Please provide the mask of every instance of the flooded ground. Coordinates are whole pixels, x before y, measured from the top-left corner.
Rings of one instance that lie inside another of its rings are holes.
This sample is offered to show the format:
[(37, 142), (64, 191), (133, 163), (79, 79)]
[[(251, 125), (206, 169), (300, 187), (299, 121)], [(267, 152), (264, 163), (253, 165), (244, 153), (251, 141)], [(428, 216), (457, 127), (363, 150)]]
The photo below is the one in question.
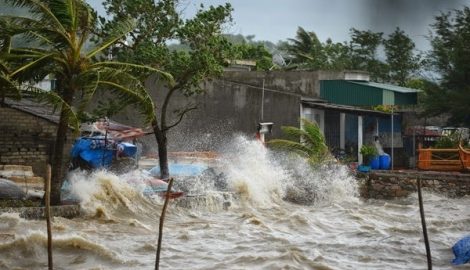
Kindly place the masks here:
[[(355, 181), (344, 167), (323, 167), (311, 170), (299, 161), (291, 162), (270, 153), (257, 143), (239, 138), (217, 165), (224, 174), (229, 192), (221, 192), (208, 179), (196, 179), (194, 197), (180, 201), (173, 201), (167, 210), (161, 259), (161, 269), (426, 269), (426, 261), (416, 193), (405, 199), (388, 201), (376, 200), (363, 201), (358, 197)], [(53, 224), (55, 269), (154, 269), (159, 214), (163, 203), (159, 196), (149, 197), (142, 194), (143, 186), (129, 184), (129, 179), (142, 177), (140, 171), (118, 176), (105, 172), (89, 175), (78, 173), (73, 178), (73, 186), (85, 212), (83, 217), (70, 220), (56, 217)], [(453, 267), (451, 246), (460, 238), (470, 233), (470, 198), (449, 198), (425, 192), (424, 202), (435, 269), (465, 269), (465, 267)], [(0, 219), (0, 269), (47, 269), (45, 221), (22, 220), (17, 214), (1, 214)], [(303, 204), (291, 203), (303, 199)], [(229, 201), (230, 207), (223, 207)]]

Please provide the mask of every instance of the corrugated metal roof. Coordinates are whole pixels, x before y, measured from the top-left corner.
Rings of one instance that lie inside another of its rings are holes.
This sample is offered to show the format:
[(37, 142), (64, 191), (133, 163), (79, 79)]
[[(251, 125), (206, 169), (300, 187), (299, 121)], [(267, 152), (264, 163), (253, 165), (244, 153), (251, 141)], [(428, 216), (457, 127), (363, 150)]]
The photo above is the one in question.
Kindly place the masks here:
[(348, 81), (348, 82), (356, 84), (368, 86), (382, 89), (401, 93), (417, 93), (422, 91), (420, 90), (410, 88), (404, 87), (388, 84), (379, 83), (373, 82), (366, 82), (352, 81)]
[(302, 98), (302, 104), (315, 108), (330, 110), (354, 114), (364, 114), (382, 116), (386, 117), (390, 117), (390, 113), (380, 111), (365, 109), (357, 107), (345, 105), (326, 103), (325, 102), (311, 101), (307, 99)]
[(320, 97), (325, 100), (331, 103), (355, 106), (397, 105), (417, 104), (417, 94), (419, 90), (386, 84), (369, 82), (344, 80), (322, 80), (320, 83)]

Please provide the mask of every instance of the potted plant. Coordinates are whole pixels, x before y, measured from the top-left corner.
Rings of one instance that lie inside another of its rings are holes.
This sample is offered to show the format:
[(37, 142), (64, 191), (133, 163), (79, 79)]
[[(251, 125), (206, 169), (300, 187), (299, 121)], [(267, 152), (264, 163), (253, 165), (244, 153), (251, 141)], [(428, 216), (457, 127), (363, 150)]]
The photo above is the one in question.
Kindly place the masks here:
[(363, 162), (361, 166), (363, 166), (358, 170), (362, 171), (366, 171), (364, 172), (370, 171), (370, 163), (375, 156), (377, 156), (378, 153), (376, 148), (372, 145), (363, 145), (360, 150), (360, 153), (363, 157)]

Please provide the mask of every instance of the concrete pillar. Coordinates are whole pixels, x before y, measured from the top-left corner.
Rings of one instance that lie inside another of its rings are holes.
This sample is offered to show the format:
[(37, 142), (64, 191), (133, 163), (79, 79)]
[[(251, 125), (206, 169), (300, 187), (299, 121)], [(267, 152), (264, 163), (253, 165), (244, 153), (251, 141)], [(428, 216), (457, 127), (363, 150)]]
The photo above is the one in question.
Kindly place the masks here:
[(379, 120), (376, 116), (375, 121), (376, 119), (375, 123), (376, 122), (375, 128), (376, 127), (375, 135), (378, 136), (379, 136)]
[(345, 149), (345, 134), (346, 118), (346, 114), (344, 113), (340, 113), (340, 149)]
[(358, 116), (358, 160), (359, 164), (362, 164), (363, 160), (363, 158), (361, 154), (360, 155), (360, 150), (363, 144), (363, 118), (362, 116)]

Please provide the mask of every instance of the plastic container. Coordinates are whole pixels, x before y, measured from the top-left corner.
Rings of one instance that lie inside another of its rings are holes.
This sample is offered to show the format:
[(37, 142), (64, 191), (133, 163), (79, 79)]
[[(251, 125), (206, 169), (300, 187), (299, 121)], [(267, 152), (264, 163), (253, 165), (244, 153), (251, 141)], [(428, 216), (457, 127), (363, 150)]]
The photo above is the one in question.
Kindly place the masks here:
[(366, 173), (370, 171), (371, 167), (369, 166), (363, 165), (359, 165), (357, 169), (359, 172)]
[(380, 161), (379, 156), (375, 156), (370, 162), (370, 165), (371, 169), (375, 170), (380, 169)]
[(386, 155), (380, 155), (379, 157), (380, 169), (385, 170), (389, 170), (390, 168), (390, 166), (391, 160), (389, 155), (385, 154)]

